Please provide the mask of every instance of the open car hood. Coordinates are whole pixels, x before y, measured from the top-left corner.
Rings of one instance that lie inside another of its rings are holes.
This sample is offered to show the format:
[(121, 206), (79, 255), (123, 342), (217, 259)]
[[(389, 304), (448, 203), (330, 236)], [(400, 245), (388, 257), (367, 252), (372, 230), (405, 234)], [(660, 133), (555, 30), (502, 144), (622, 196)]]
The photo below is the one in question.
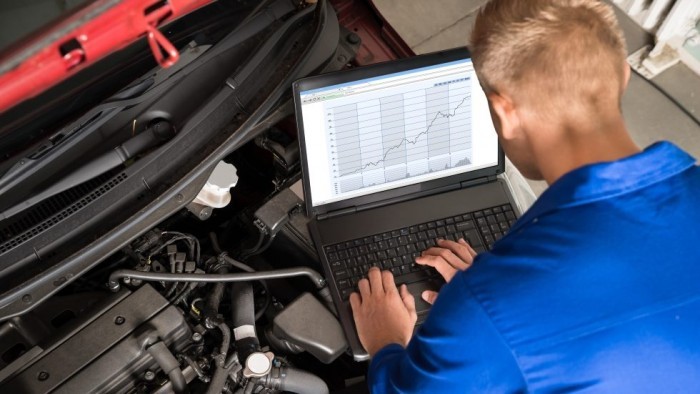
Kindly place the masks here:
[(146, 36), (153, 55), (161, 66), (168, 67), (178, 61), (179, 52), (157, 28), (162, 25), (214, 1), (208, 0), (97, 0), (46, 27), (37, 33), (16, 44), (0, 58), (0, 114), (25, 100), (39, 94), (110, 54)]

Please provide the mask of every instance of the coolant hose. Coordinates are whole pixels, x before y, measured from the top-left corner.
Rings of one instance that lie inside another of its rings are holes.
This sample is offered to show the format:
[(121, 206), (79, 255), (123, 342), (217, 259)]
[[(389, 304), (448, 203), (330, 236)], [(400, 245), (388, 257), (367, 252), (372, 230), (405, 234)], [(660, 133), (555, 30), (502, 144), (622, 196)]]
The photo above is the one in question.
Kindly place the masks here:
[(233, 363), (227, 367), (218, 366), (214, 373), (212, 378), (207, 389), (206, 394), (221, 394), (223, 391), (227, 380), (229, 376), (229, 373), (235, 364)]
[[(226, 284), (224, 282), (220, 282), (214, 284), (210, 293), (207, 299), (203, 313), (205, 319), (205, 323), (211, 328), (217, 319), (220, 305), (224, 294)], [(216, 269), (216, 274), (225, 274), (229, 272), (228, 267), (224, 266)]]
[(232, 288), (232, 312), (233, 328), (236, 348), (238, 353), (238, 359), (241, 365), (246, 365), (246, 361), (249, 355), (260, 351), (260, 345), (255, 330), (255, 320), (254, 301), (252, 284), (248, 282), (235, 282)]
[(186, 380), (177, 360), (163, 342), (159, 341), (147, 348), (147, 352), (152, 356), (164, 372), (168, 375), (174, 392), (179, 394), (188, 392)]
[(229, 327), (224, 323), (222, 322), (217, 325), (222, 334), (222, 343), (220, 351), (220, 359), (217, 364), (222, 367), (224, 366), (227, 354), (228, 354), (228, 349), (230, 345), (231, 336)]
[(317, 376), (302, 370), (287, 367), (279, 368), (275, 367), (266, 377), (260, 379), (259, 383), (265, 387), (272, 390), (286, 391), (301, 394), (328, 394), (329, 390), (327, 385), (322, 379)]

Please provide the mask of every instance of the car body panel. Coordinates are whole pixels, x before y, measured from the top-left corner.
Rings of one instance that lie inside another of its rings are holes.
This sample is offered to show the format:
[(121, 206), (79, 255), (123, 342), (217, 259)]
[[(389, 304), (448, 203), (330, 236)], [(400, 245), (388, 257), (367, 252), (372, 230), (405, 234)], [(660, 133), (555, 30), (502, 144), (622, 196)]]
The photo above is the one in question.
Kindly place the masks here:
[(101, 0), (92, 3), (40, 33), (27, 40), (0, 59), (0, 113), (23, 101), (40, 93), (103, 58), (113, 52), (127, 46), (145, 35), (148, 39), (152, 51), (161, 66), (170, 66), (176, 62), (179, 55), (177, 51), (162, 33), (158, 32), (158, 27), (209, 3), (214, 0)]

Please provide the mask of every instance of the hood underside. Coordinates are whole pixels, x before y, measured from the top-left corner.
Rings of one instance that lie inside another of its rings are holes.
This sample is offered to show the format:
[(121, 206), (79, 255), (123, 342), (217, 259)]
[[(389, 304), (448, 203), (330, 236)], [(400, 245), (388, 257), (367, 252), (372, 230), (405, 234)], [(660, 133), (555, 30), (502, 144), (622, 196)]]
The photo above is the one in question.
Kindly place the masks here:
[(178, 60), (179, 52), (157, 28), (162, 25), (189, 13), (213, 1), (208, 0), (99, 0), (90, 3), (11, 47), (0, 59), (0, 114), (27, 99), (37, 95), (103, 58), (145, 36), (156, 59), (161, 66), (167, 67), (172, 65)]

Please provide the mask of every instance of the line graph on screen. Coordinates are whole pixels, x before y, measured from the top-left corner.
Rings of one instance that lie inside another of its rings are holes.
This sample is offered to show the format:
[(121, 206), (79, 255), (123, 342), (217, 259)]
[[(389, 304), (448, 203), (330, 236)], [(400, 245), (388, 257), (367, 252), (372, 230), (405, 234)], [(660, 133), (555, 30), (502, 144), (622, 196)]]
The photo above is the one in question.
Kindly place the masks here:
[(388, 182), (471, 164), (471, 92), (468, 78), (451, 83), (439, 84), (433, 87), (379, 97), (369, 100), (354, 102), (326, 108), (326, 119), (329, 129), (330, 164), (336, 192), (345, 192)]

